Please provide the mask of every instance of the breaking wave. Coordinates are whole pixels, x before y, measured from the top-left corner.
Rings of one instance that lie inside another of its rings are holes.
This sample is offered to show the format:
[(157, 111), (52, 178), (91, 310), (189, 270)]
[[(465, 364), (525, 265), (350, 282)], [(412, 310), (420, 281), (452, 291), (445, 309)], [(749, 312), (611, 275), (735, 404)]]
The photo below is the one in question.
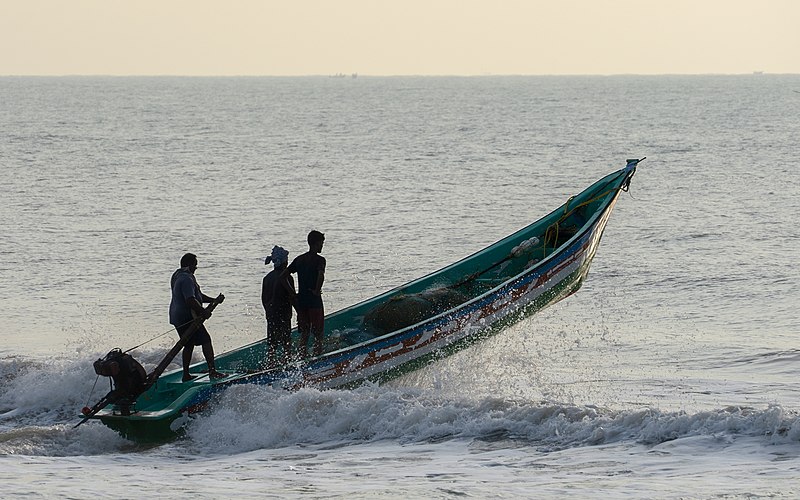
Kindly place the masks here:
[[(764, 408), (730, 407), (692, 413), (662, 411), (656, 408), (617, 410), (544, 401), (516, 401), (492, 397), (456, 399), (437, 395), (434, 391), (392, 386), (365, 385), (356, 389), (319, 391), (308, 387), (292, 394), (265, 386), (232, 386), (221, 395), (210, 410), (187, 420), (184, 437), (167, 445), (185, 448), (186, 452), (216, 455), (298, 446), (342, 446), (388, 440), (403, 444), (434, 442), (449, 440), (491, 441), (509, 446), (531, 446), (543, 452), (621, 442), (629, 442), (647, 446), (691, 436), (740, 437), (762, 437), (766, 443), (800, 442), (800, 419), (797, 413), (775, 405)], [(92, 388), (90, 361), (51, 360), (46, 363), (15, 358), (0, 359), (0, 454), (59, 456), (134, 452), (143, 448), (124, 439), (95, 421), (74, 429), (78, 414)], [(104, 389), (93, 391), (98, 398)]]

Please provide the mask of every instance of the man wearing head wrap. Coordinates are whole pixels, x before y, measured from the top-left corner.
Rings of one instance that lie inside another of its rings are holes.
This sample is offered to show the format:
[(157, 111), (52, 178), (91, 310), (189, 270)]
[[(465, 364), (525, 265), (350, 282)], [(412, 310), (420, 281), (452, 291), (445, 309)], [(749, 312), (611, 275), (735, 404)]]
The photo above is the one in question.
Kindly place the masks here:
[(287, 268), (289, 252), (279, 246), (274, 246), (271, 255), (265, 258), (265, 264), (273, 263), (274, 269), (265, 276), (262, 283), (262, 304), (265, 310), (267, 325), (268, 355), (268, 366), (284, 365), (290, 361), (292, 356), (291, 339), (292, 304), (296, 302), (294, 287), (294, 281), (291, 275), (281, 276), (282, 271)]

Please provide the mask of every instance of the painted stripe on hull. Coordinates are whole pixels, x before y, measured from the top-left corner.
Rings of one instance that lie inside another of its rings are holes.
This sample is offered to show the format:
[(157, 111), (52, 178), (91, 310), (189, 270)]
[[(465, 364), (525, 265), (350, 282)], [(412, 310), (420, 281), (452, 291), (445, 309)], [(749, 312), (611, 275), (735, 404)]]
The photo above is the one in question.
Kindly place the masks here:
[(555, 259), (555, 263), (546, 271), (539, 270), (522, 276), (509, 285), (503, 286), (471, 307), (465, 307), (452, 313), (445, 321), (439, 320), (417, 327), (404, 338), (397, 339), (392, 345), (337, 361), (309, 371), (303, 375), (303, 383), (323, 388), (333, 388), (359, 381), (431, 354), (449, 345), (492, 330), (495, 324), (524, 309), (541, 297), (560, 286), (566, 292), (555, 295), (537, 309), (543, 308), (573, 293), (587, 275), (589, 266), (598, 246), (617, 196), (594, 225), (585, 234), (564, 251), (561, 259)]

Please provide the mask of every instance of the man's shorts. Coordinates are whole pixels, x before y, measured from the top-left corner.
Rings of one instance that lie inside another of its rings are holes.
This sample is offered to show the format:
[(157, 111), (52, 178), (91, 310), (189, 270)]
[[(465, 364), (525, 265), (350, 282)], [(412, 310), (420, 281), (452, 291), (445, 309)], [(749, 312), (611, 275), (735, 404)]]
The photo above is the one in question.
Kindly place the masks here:
[(324, 331), (324, 308), (304, 309), (300, 308), (297, 312), (298, 328), (302, 333), (305, 332), (316, 338), (322, 338)]
[[(211, 343), (211, 338), (204, 325), (201, 325), (194, 333), (188, 341), (187, 345), (201, 346), (207, 343)], [(175, 327), (180, 337), (193, 325), (193, 321), (185, 325)]]

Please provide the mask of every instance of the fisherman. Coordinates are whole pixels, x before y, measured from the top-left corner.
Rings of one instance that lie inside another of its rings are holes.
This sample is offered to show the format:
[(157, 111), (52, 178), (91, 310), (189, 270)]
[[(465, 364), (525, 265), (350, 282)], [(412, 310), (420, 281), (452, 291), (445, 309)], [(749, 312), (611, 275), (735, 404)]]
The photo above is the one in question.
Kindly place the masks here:
[[(265, 264), (273, 263), (274, 269), (263, 278), (261, 300), (265, 311), (267, 326), (268, 356), (268, 367), (290, 363), (292, 356), (291, 327), (292, 307), (297, 301), (293, 277), (289, 274), (283, 276), (281, 272), (287, 268), (289, 252), (280, 246), (274, 246), (270, 256), (266, 257)], [(279, 279), (283, 280), (280, 286), (276, 286)], [(280, 349), (280, 356), (276, 355)]]
[[(186, 253), (181, 259), (180, 263), (181, 267), (174, 272), (171, 278), (171, 285), (172, 293), (169, 313), (170, 323), (174, 325), (180, 337), (192, 326), (195, 317), (207, 319), (211, 316), (211, 312), (202, 307), (203, 303), (221, 303), (224, 299), (224, 295), (220, 294), (216, 299), (203, 294), (198, 285), (194, 276), (198, 263), (197, 257), (191, 253)], [(183, 348), (182, 358), (183, 366), (183, 382), (196, 378), (189, 371), (194, 346), (202, 346), (202, 351), (208, 366), (209, 378), (222, 378), (226, 376), (215, 369), (214, 354), (211, 338), (204, 325), (200, 325)]]
[(324, 319), (324, 311), (322, 297), (322, 288), (326, 264), (325, 258), (319, 255), (322, 251), (325, 239), (324, 234), (313, 229), (307, 236), (309, 251), (296, 257), (288, 267), (281, 274), (281, 278), (293, 273), (298, 274), (297, 310), (300, 339), (297, 353), (304, 358), (308, 357), (308, 341), (313, 338), (313, 354), (318, 357), (323, 351)]

